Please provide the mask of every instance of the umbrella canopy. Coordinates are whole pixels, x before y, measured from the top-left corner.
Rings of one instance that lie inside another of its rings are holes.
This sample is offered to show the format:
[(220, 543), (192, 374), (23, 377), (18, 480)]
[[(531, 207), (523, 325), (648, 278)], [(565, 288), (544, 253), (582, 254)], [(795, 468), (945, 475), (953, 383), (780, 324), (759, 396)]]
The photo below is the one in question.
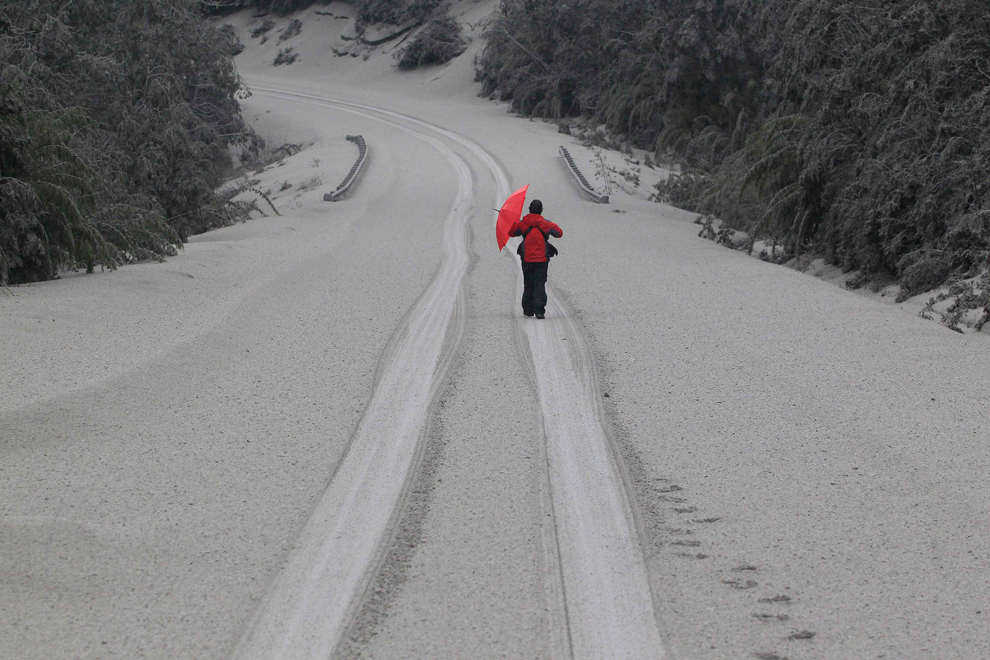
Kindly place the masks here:
[(517, 190), (511, 194), (503, 204), (499, 212), (495, 230), (499, 251), (507, 244), (509, 230), (514, 223), (519, 221), (524, 203), (526, 194), (529, 184)]

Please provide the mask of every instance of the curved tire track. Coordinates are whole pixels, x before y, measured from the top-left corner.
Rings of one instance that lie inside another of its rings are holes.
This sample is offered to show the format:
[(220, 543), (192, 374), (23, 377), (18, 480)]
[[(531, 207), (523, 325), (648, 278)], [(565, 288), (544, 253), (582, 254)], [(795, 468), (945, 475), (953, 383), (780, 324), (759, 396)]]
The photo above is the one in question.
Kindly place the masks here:
[[(418, 454), (430, 404), (442, 381), (463, 328), (462, 281), (469, 265), (466, 224), (474, 204), (471, 172), (464, 160), (439, 140), (392, 122), (387, 122), (439, 150), (449, 161), (458, 180), (458, 192), (445, 224), (442, 261), (437, 275), (394, 333), (381, 361), (371, 401), (329, 485), (315, 507), (283, 569), (233, 654), (236, 659), (327, 659), (332, 654), (377, 565)], [(452, 337), (447, 336), (451, 318), (455, 320)], [(271, 90), (265, 93), (285, 98), (284, 94)]]

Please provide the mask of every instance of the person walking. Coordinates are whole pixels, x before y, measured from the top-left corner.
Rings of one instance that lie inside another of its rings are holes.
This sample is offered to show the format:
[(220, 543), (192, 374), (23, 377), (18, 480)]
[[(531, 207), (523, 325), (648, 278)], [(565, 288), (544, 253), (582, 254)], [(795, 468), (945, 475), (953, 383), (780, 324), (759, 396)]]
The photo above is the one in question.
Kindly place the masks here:
[(509, 236), (524, 236), (518, 251), (521, 258), (521, 264), (524, 280), (524, 286), (521, 304), (525, 316), (534, 316), (538, 319), (544, 319), (547, 297), (545, 286), (548, 274), (549, 258), (557, 253), (556, 249), (548, 240), (549, 236), (562, 237), (563, 233), (560, 227), (542, 216), (543, 206), (541, 200), (533, 199), (529, 206), (529, 213), (513, 224), (509, 230)]

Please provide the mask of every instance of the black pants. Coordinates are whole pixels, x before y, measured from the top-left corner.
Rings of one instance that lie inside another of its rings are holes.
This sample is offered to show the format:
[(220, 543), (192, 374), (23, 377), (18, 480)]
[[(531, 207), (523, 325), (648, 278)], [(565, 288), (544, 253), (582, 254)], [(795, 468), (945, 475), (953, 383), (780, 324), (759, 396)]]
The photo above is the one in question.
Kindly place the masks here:
[(522, 306), (524, 314), (530, 315), (539, 313), (544, 315), (547, 301), (546, 286), (548, 271), (548, 262), (536, 262), (530, 263), (522, 262), (522, 268), (524, 279), (524, 285), (522, 299)]

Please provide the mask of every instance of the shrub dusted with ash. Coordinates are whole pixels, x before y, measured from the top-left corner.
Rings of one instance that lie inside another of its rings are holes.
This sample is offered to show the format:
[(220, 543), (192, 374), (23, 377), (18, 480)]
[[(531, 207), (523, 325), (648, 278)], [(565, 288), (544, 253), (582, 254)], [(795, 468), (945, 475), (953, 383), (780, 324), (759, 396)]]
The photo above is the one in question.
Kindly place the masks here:
[(279, 50), (273, 62), (273, 66), (279, 66), (284, 64), (288, 65), (294, 63), (298, 58), (298, 54), (294, 52), (293, 47), (287, 47)]
[(409, 44), (396, 53), (395, 58), (400, 69), (405, 70), (415, 69), (420, 66), (446, 63), (464, 52), (466, 48), (466, 42), (462, 34), (460, 26), (452, 17), (445, 13), (430, 20), (413, 38)]

